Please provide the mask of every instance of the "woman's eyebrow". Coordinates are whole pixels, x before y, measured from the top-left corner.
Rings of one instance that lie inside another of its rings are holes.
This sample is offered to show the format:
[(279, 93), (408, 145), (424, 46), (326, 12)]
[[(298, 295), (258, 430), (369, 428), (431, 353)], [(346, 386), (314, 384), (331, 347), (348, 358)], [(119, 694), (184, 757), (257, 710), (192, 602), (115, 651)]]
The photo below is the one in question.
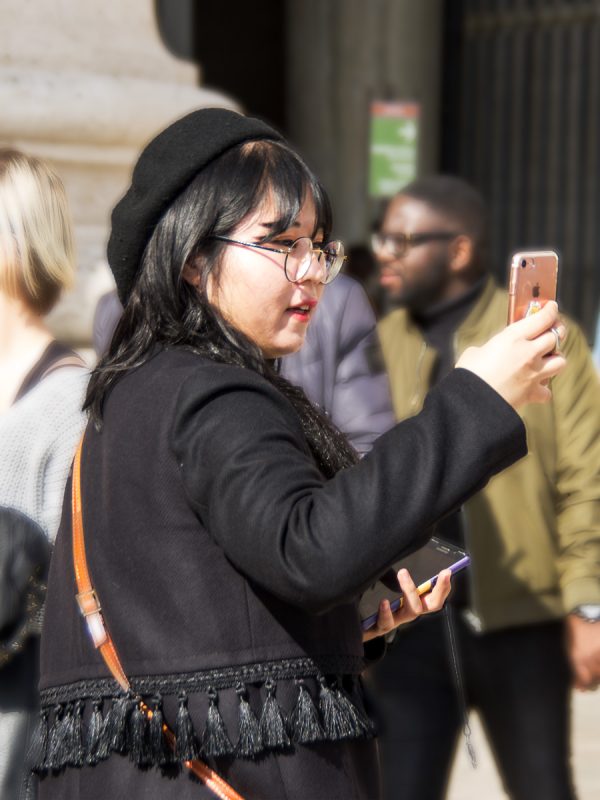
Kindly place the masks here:
[[(259, 223), (261, 227), (269, 228), (273, 228), (280, 223), (274, 221), (272, 222), (263, 222)], [(295, 221), (289, 225), (288, 228), (295, 227), (300, 227), (300, 223), (299, 221)]]

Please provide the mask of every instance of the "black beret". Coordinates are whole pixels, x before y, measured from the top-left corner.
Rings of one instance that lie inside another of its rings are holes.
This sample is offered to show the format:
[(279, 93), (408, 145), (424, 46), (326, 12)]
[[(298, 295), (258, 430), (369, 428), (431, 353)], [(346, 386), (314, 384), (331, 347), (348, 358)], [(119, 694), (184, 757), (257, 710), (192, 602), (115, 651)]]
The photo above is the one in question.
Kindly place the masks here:
[(114, 208), (111, 219), (112, 227), (107, 250), (108, 262), (114, 276), (121, 303), (126, 303), (134, 283), (145, 248), (158, 221), (174, 200), (206, 165), (232, 147), (246, 141), (263, 139), (282, 140), (281, 134), (259, 119), (247, 117), (227, 109), (209, 108), (193, 112), (173, 123), (150, 142), (142, 152), (134, 169), (130, 188)]

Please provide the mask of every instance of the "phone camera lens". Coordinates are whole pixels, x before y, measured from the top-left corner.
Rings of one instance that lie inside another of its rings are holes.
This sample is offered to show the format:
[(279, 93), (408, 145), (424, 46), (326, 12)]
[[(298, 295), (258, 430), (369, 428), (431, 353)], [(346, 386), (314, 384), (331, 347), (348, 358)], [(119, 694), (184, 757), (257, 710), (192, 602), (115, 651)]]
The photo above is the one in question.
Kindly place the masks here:
[(521, 268), (525, 268), (527, 264), (526, 260), (524, 259), (522, 259), (521, 262)]

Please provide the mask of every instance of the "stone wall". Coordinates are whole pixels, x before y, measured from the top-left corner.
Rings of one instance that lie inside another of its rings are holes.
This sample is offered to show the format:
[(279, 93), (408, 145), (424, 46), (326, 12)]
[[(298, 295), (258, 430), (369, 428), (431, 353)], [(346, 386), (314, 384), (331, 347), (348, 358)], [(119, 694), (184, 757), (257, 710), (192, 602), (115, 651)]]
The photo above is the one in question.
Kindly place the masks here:
[(126, 188), (132, 165), (143, 144), (165, 124), (192, 109), (207, 106), (237, 107), (233, 99), (198, 87), (198, 69), (171, 56), (160, 40), (152, 0), (2, 0), (2, 22), (0, 35), (0, 143), (49, 159), (65, 182), (74, 220), (79, 269), (76, 288), (63, 298), (48, 320), (56, 334), (80, 346), (90, 342), (93, 313), (98, 297), (113, 286), (105, 259), (110, 209)]

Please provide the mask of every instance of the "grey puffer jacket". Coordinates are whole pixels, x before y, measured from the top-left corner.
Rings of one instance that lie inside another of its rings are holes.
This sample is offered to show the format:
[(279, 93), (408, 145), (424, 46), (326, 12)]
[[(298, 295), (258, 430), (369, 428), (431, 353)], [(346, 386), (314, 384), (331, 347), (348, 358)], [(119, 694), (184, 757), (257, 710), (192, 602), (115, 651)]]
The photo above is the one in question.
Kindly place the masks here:
[(309, 398), (327, 412), (337, 427), (345, 433), (360, 454), (368, 452), (377, 437), (393, 426), (394, 417), (388, 380), (380, 353), (375, 317), (365, 293), (360, 284), (348, 276), (341, 275), (325, 289), (316, 314), (309, 327), (304, 345), (299, 352), (282, 359), (281, 373), (293, 383), (302, 386)]

